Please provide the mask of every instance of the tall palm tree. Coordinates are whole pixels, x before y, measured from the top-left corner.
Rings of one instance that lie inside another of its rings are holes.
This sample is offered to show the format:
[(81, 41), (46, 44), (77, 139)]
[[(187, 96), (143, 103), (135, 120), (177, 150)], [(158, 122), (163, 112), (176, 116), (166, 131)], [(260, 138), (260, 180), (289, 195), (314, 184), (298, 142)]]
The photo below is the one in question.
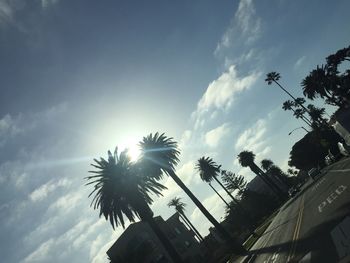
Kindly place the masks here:
[(293, 99), (295, 103), (302, 107), (307, 113), (308, 111), (308, 109), (289, 92), (281, 85), (278, 81), (281, 77), (279, 73), (275, 72), (271, 72), (267, 74), (266, 77), (265, 81), (270, 85), (273, 83), (277, 84), (281, 89)]
[(261, 162), (261, 166), (265, 173), (271, 176), (274, 176), (278, 180), (287, 186), (289, 185), (286, 178), (287, 176), (279, 167), (274, 164), (272, 160), (268, 159), (263, 159)]
[(269, 170), (272, 166), (273, 165), (274, 165), (273, 161), (268, 159), (263, 159), (261, 162), (261, 166), (262, 168), (265, 172)]
[(154, 178), (160, 179), (165, 174), (173, 178), (173, 179), (180, 188), (184, 191), (200, 210), (214, 226), (223, 239), (231, 243), (235, 252), (239, 254), (245, 254), (246, 252), (242, 245), (233, 240), (230, 234), (225, 229), (210, 213), (175, 173), (175, 166), (179, 161), (178, 157), (180, 153), (177, 147), (177, 143), (172, 138), (166, 137), (164, 133), (163, 134), (155, 133), (154, 135), (150, 134), (144, 138), (139, 144), (141, 148), (141, 162), (143, 167), (146, 167), (145, 172), (154, 174)]
[[(226, 192), (231, 198), (232, 200), (243, 212), (246, 218), (249, 222), (253, 222), (251, 216), (245, 208), (234, 198), (229, 190), (219, 181), (217, 177), (220, 173), (220, 170), (221, 166), (216, 164), (211, 158), (207, 157), (201, 157), (198, 161), (196, 165), (196, 168), (199, 172), (200, 176), (202, 180), (208, 182), (211, 187), (210, 183), (213, 179), (216, 180), (219, 184)], [(230, 207), (230, 204), (225, 201), (213, 187), (211, 188), (215, 191), (228, 207)], [(254, 228), (251, 224), (250, 229), (255, 236)]]
[(321, 108), (317, 107), (312, 104), (310, 104), (306, 107), (309, 109), (309, 114), (312, 121), (314, 125), (319, 126), (325, 126), (327, 125), (327, 121), (325, 120), (323, 116), (326, 114), (325, 108)]
[(254, 163), (255, 155), (253, 152), (249, 151), (243, 151), (238, 155), (238, 159), (240, 163), (243, 167), (248, 167), (267, 184), (270, 188), (276, 195), (282, 199), (286, 199), (286, 196), (282, 190), (269, 178), (266, 175), (258, 166)]
[(218, 179), (217, 177), (220, 173), (220, 168), (221, 166), (216, 164), (211, 158), (207, 157), (202, 157), (197, 161), (196, 166), (196, 168), (199, 173), (200, 177), (203, 181), (208, 183), (209, 185), (214, 191), (223, 201), (228, 207), (230, 205), (229, 204), (218, 192), (212, 185), (211, 183), (213, 179), (227, 192), (236, 204), (238, 202), (233, 197), (230, 192), (226, 189)]
[(187, 225), (189, 225), (190, 229), (192, 229), (200, 241), (203, 241), (203, 237), (201, 235), (185, 214), (185, 208), (186, 204), (182, 202), (180, 198), (174, 197), (168, 204), (169, 207), (174, 207), (177, 212)]
[(113, 154), (108, 150), (108, 161), (101, 157), (100, 160), (94, 159), (95, 163), (91, 164), (96, 170), (88, 172), (95, 174), (85, 178), (89, 181), (85, 184), (95, 186), (89, 197), (94, 194), (91, 204), (94, 208), (100, 210), (99, 216), (104, 216), (107, 221), (109, 219), (113, 229), (120, 225), (125, 228), (124, 215), (130, 222), (134, 222), (137, 217), (142, 221), (147, 222), (164, 246), (171, 258), (176, 262), (183, 262), (181, 258), (159, 226), (155, 221), (153, 217), (153, 213), (149, 206), (154, 202), (148, 193), (153, 193), (157, 195), (161, 195), (161, 191), (167, 188), (151, 177), (146, 177), (141, 174), (142, 168), (138, 163), (132, 163), (125, 150), (118, 155), (117, 148)]
[[(288, 100), (284, 102), (282, 106), (282, 109), (286, 111), (289, 110), (291, 110), (292, 111), (294, 116), (297, 116), (296, 110), (294, 110), (295, 103), (292, 101)], [(308, 125), (311, 127), (311, 123), (310, 120), (309, 120), (303, 115), (300, 116), (303, 121)]]
[(336, 97), (332, 89), (333, 85), (331, 80), (327, 74), (327, 68), (323, 65), (317, 66), (317, 68), (311, 71), (308, 76), (305, 77), (301, 83), (303, 90), (303, 95), (312, 100), (317, 97), (326, 98), (327, 102), (328, 102), (332, 105), (337, 105), (339, 102)]

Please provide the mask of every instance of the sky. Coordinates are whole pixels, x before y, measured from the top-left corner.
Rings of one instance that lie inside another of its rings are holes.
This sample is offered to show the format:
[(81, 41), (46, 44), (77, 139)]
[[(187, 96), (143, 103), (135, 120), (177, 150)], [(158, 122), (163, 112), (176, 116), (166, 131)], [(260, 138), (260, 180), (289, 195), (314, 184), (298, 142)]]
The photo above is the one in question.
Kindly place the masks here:
[[(163, 132), (178, 142), (181, 153), (177, 174), (220, 222), (224, 216), (224, 204), (200, 178), (194, 167), (196, 160), (203, 156), (210, 156), (225, 169), (243, 175), (249, 180), (255, 177), (248, 169), (240, 167), (235, 156), (243, 149), (255, 152), (257, 163), (267, 157), (286, 170), (291, 146), (305, 134), (301, 128), (288, 137), (288, 132), (304, 125), (280, 108), (287, 97), (275, 85), (269, 86), (264, 82), (266, 73), (277, 70), (282, 76), (280, 82), (295, 96), (302, 96), (300, 82), (316, 65), (325, 63), (325, 57), (350, 43), (350, 18), (348, 14), (350, 2), (345, 0), (329, 1), (324, 0), (296, 1), (277, 0), (265, 1), (243, 0), (142, 1), (24, 0), (0, 0), (0, 88), (0, 247), (3, 262), (15, 263), (44, 262), (107, 262), (106, 251), (122, 232), (122, 228), (113, 229), (89, 204), (88, 194), (92, 189), (83, 185), (93, 158), (106, 157), (109, 149), (131, 147), (151, 132)], [(153, 213), (167, 219), (174, 211), (165, 204), (175, 196), (180, 197), (187, 205), (186, 212), (202, 234), (207, 235), (210, 224), (171, 179), (165, 177), (163, 183), (169, 188), (152, 204)], [(218, 185), (213, 185), (229, 200)], [(315, 101), (316, 105), (323, 106), (322, 101)], [(330, 115), (334, 109), (327, 106)]]

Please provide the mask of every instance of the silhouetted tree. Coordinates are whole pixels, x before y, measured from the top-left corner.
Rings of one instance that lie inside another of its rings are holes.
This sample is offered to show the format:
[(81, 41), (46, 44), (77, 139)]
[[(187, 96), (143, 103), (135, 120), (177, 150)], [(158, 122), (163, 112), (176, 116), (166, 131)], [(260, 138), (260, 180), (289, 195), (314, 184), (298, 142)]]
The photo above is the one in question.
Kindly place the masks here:
[(200, 241), (203, 241), (203, 237), (201, 235), (185, 214), (185, 208), (186, 204), (182, 202), (180, 198), (174, 197), (168, 204), (169, 207), (174, 207), (177, 212), (178, 212), (180, 216), (183, 220), (193, 231), (196, 235)]
[[(279, 203), (270, 195), (260, 193), (256, 192), (246, 189), (243, 194), (241, 198), (241, 204), (252, 212), (250, 215), (253, 221), (252, 221), (254, 225), (258, 225), (263, 219), (265, 217), (269, 215), (278, 207)], [(225, 219), (232, 227), (232, 231), (236, 230), (237, 226), (241, 226), (241, 231), (245, 228), (249, 227), (252, 223), (246, 219), (246, 218), (240, 211), (239, 207), (235, 203), (231, 202), (229, 207), (226, 210), (226, 215)]]
[(312, 104), (310, 104), (307, 106), (309, 110), (309, 115), (312, 121), (312, 124), (314, 127), (327, 126), (327, 123), (323, 116), (326, 114), (325, 108), (321, 108), (317, 107)]
[(177, 184), (189, 197), (195, 204), (198, 208), (214, 226), (225, 241), (231, 242), (231, 246), (235, 253), (242, 254), (247, 253), (243, 246), (234, 241), (230, 235), (225, 229), (208, 211), (203, 205), (187, 187), (175, 173), (175, 165), (179, 162), (178, 156), (180, 153), (177, 147), (177, 143), (171, 138), (166, 137), (164, 134), (155, 133), (155, 135), (151, 134), (143, 138), (143, 139), (139, 144), (141, 148), (141, 155), (142, 165), (146, 174), (154, 175), (153, 178), (162, 179), (163, 173), (171, 177)]
[(282, 106), (282, 109), (286, 111), (289, 110), (291, 110), (293, 112), (293, 116), (295, 116), (297, 118), (301, 118), (308, 126), (312, 127), (311, 124), (310, 120), (305, 117), (304, 115), (305, 111), (301, 111), (297, 112), (296, 111), (293, 107), (295, 106), (295, 103), (292, 101), (288, 100), (284, 102)]
[(211, 184), (210, 182), (214, 179), (225, 191), (231, 198), (235, 203), (239, 203), (237, 201), (232, 195), (220, 181), (217, 177), (220, 173), (220, 170), (221, 166), (216, 164), (211, 158), (207, 157), (202, 157), (197, 161), (196, 168), (199, 173), (202, 180), (208, 183), (212, 188), (219, 196), (225, 203), (227, 205), (229, 205), (222, 197), (214, 188)]
[[(305, 103), (305, 99), (301, 98), (297, 98), (295, 99), (299, 102), (298, 103), (292, 102), (294, 101), (288, 101), (284, 102), (282, 108), (285, 110), (289, 110), (293, 111), (293, 115), (298, 119), (300, 118), (313, 129), (322, 127), (323, 126), (327, 126), (327, 123), (323, 116), (325, 115), (325, 108), (321, 108), (317, 107), (310, 103), (307, 107), (307, 111), (303, 108), (299, 107)], [(309, 115), (310, 119), (306, 117), (305, 116), (306, 112)]]
[(275, 72), (271, 72), (267, 74), (266, 77), (265, 81), (270, 85), (273, 83), (278, 84), (276, 85), (280, 88), (287, 94), (292, 98), (296, 105), (298, 105), (302, 108), (307, 112), (308, 112), (308, 110), (303, 104), (299, 98), (299, 100), (293, 96), (290, 92), (285, 89), (278, 81), (281, 77), (279, 73)]
[(238, 194), (241, 196), (243, 193), (245, 189), (247, 183), (243, 176), (241, 175), (237, 175), (229, 171), (224, 170), (220, 173), (222, 174), (222, 179), (226, 188), (232, 193), (233, 192), (236, 190), (238, 190)]
[(304, 95), (308, 98), (312, 100), (319, 97), (325, 100), (326, 103), (331, 105), (338, 106), (341, 108), (345, 107), (349, 107), (350, 101), (350, 93), (349, 89), (350, 83), (350, 70), (346, 69), (345, 71), (341, 72), (339, 70), (340, 65), (345, 61), (350, 61), (350, 46), (343, 49), (338, 50), (336, 53), (331, 55), (326, 58), (326, 65), (317, 66), (316, 69), (312, 70), (309, 75), (305, 77), (301, 84), (302, 86)]
[(314, 130), (305, 135), (303, 138), (294, 144), (290, 153), (290, 158), (288, 164), (289, 166), (293, 166), (300, 170), (306, 171), (314, 167), (320, 166), (324, 166), (324, 159), (327, 154), (329, 150), (335, 155), (339, 154), (337, 143), (343, 139), (333, 130), (329, 129), (317, 129), (319, 130)]
[(262, 179), (270, 188), (276, 195), (282, 199), (286, 199), (286, 196), (282, 190), (269, 178), (266, 175), (258, 166), (254, 163), (255, 155), (253, 152), (249, 151), (242, 151), (238, 156), (239, 163), (244, 167), (249, 167), (253, 173), (254, 173)]
[(290, 185), (289, 180), (288, 182), (288, 177), (278, 166), (274, 164), (272, 160), (268, 159), (265, 159), (261, 161), (261, 166), (262, 168), (269, 177), (272, 178), (272, 177), (276, 179), (280, 182), (286, 186), (284, 187), (289, 187)]
[(166, 189), (162, 184), (156, 182), (156, 180), (150, 176), (146, 177), (142, 175), (142, 165), (132, 163), (129, 158), (126, 151), (122, 152), (118, 156), (117, 148), (113, 154), (108, 150), (108, 161), (101, 157), (100, 160), (94, 159), (95, 163), (91, 164), (96, 170), (90, 172), (94, 174), (85, 178), (89, 181), (85, 185), (94, 185), (94, 189), (89, 196), (94, 195), (91, 205), (96, 209), (100, 210), (100, 216), (104, 216), (106, 220), (109, 220), (113, 228), (119, 225), (125, 228), (124, 216), (131, 222), (135, 222), (135, 218), (139, 218), (143, 221), (147, 222), (162, 243), (172, 259), (176, 262), (182, 262), (182, 260), (168, 239), (161, 230), (153, 217), (153, 213), (149, 206), (153, 201), (148, 193), (153, 193), (157, 195), (161, 195), (161, 190)]
[(261, 162), (261, 166), (262, 168), (265, 172), (269, 170), (274, 164), (272, 160), (267, 159), (263, 159)]

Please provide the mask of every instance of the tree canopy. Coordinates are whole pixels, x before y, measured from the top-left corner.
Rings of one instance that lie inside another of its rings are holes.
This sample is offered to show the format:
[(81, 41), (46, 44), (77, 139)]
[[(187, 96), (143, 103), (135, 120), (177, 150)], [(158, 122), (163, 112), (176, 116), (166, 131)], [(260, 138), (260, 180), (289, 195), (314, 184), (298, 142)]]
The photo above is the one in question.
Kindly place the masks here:
[(293, 166), (301, 170), (308, 170), (314, 167), (320, 166), (324, 166), (324, 159), (327, 154), (329, 149), (333, 154), (338, 154), (339, 150), (337, 144), (337, 143), (343, 139), (333, 130), (329, 129), (317, 129), (319, 130), (314, 130), (305, 135), (302, 139), (295, 143), (290, 153), (289, 166)]
[(202, 157), (197, 161), (196, 166), (196, 168), (199, 173), (202, 180), (206, 182), (211, 182), (220, 172), (220, 168), (221, 166), (217, 164), (211, 158), (207, 157)]
[(303, 80), (301, 84), (303, 89), (303, 94), (308, 98), (312, 100), (318, 97), (324, 99), (326, 103), (331, 105), (338, 106), (341, 108), (350, 106), (350, 72), (349, 67), (342, 72), (341, 73), (340, 69), (344, 61), (350, 61), (350, 46), (339, 50), (335, 53), (330, 55), (326, 58), (326, 64), (321, 66), (317, 65), (316, 69), (312, 70)]
[(107, 221), (109, 219), (113, 228), (120, 224), (124, 229), (125, 225), (124, 216), (131, 222), (134, 222), (136, 217), (141, 218), (146, 214), (152, 213), (148, 207), (153, 201), (149, 194), (153, 193), (157, 195), (161, 195), (161, 191), (167, 188), (160, 183), (156, 182), (154, 178), (142, 176), (139, 169), (139, 165), (132, 163), (126, 151), (121, 152), (118, 156), (117, 147), (113, 155), (109, 150), (108, 153), (108, 159), (100, 158), (100, 160), (94, 159), (95, 163), (91, 164), (97, 170), (89, 171), (94, 174), (85, 178), (89, 181), (85, 185), (94, 185), (94, 188), (89, 197), (94, 194), (91, 204), (95, 209), (100, 209), (100, 216), (103, 215)]

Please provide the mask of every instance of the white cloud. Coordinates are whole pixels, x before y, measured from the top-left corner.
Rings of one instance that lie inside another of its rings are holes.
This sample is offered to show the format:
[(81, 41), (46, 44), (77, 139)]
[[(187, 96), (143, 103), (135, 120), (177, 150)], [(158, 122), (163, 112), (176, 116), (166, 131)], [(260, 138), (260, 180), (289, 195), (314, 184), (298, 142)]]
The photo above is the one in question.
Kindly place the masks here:
[(32, 262), (45, 262), (45, 261), (47, 258), (50, 250), (54, 243), (54, 239), (52, 238), (43, 243), (33, 252), (25, 258), (23, 262), (29, 263)]
[[(255, 124), (248, 128), (239, 135), (235, 145), (235, 147), (237, 154), (241, 151), (245, 150), (252, 151), (256, 156), (260, 160), (269, 156), (271, 151), (271, 147), (268, 143), (269, 139), (267, 136), (268, 124), (272, 117), (270, 113), (266, 119), (259, 119)], [(234, 167), (241, 167), (236, 157), (233, 162)]]
[(211, 147), (216, 147), (225, 136), (229, 134), (231, 130), (228, 123), (225, 123), (220, 126), (216, 128), (211, 130), (205, 134), (205, 143)]
[(105, 244), (104, 236), (103, 234), (99, 234), (93, 241), (92, 239), (90, 250), (90, 259), (93, 259), (97, 254), (103, 245), (104, 244)]
[(20, 133), (21, 133), (22, 129), (19, 126), (19, 124), (21, 120), (21, 116), (20, 114), (17, 118), (13, 118), (11, 115), (7, 114), (1, 119), (0, 120), (0, 146), (3, 146), (6, 142), (9, 139), (14, 137)]
[(68, 106), (64, 103), (61, 104), (43, 111), (35, 114), (31, 113), (23, 114), (21, 113), (15, 116), (12, 116), (9, 114), (4, 115), (0, 120), (0, 147), (4, 146), (7, 142), (33, 130), (38, 127), (43, 125), (59, 115), (65, 112)]
[[(10, 24), (13, 25), (17, 26), (21, 31), (24, 30), (23, 26), (18, 23), (20, 20), (20, 16), (15, 16), (19, 13), (25, 9), (27, 9), (26, 11), (28, 12), (33, 11), (32, 6), (36, 7), (36, 3), (32, 3), (37, 1), (15, 0), (0, 0), (0, 26), (5, 26)], [(41, 11), (41, 9), (45, 9), (58, 3), (59, 0), (41, 0), (41, 8), (37, 11)]]
[(226, 110), (231, 107), (236, 95), (245, 90), (250, 88), (257, 80), (261, 74), (257, 72), (254, 72), (244, 77), (240, 78), (237, 73), (235, 66), (231, 65), (228, 70), (225, 72), (215, 80), (210, 83), (207, 89), (198, 103), (196, 111), (192, 113), (192, 117), (195, 118), (196, 122), (195, 126), (200, 127), (204, 121), (201, 116), (206, 113), (213, 110)]
[(61, 197), (49, 207), (50, 210), (54, 210), (58, 209), (63, 211), (66, 213), (70, 210), (74, 208), (75, 208), (79, 201), (83, 198), (82, 193), (83, 192), (77, 191), (75, 192), (71, 192)]
[(255, 8), (252, 0), (241, 0), (239, 3), (238, 8), (228, 28), (223, 35), (216, 48), (214, 54), (218, 55), (223, 49), (227, 49), (231, 47), (238, 39), (244, 43), (249, 44), (253, 42), (260, 37), (261, 33), (261, 19), (257, 16)]
[(252, 0), (241, 0), (237, 11), (235, 15), (237, 19), (238, 23), (239, 26), (244, 35), (248, 35), (248, 41), (252, 41), (256, 39), (259, 35), (261, 27), (261, 23), (260, 19), (256, 17), (256, 11)]
[(13, 14), (13, 10), (8, 1), (2, 1), (4, 0), (0, 1), (0, 25), (3, 24), (8, 23), (12, 20)]
[(246, 149), (254, 151), (255, 150), (261, 146), (263, 136), (264, 136), (267, 130), (266, 124), (266, 120), (262, 119), (260, 119), (251, 127), (242, 132), (240, 136), (239, 136), (235, 145), (236, 150), (242, 149)]
[(89, 242), (89, 238), (98, 231), (96, 231), (96, 230), (106, 223), (108, 224), (108, 221), (105, 220), (105, 218), (101, 218), (98, 220), (90, 226), (85, 229), (84, 233), (83, 233), (76, 237), (76, 238), (72, 243), (74, 248), (78, 248), (84, 245), (88, 245), (85, 243)]
[(112, 238), (109, 242), (106, 243), (106, 240), (104, 240), (105, 245), (102, 246), (92, 259), (91, 262), (94, 263), (106, 263), (107, 261), (107, 257), (106, 253), (109, 248), (113, 245), (116, 240), (117, 239)]
[(57, 0), (41, 0), (42, 9), (43, 8), (47, 8), (57, 3), (59, 1)]
[(183, 150), (188, 144), (190, 140), (192, 135), (192, 131), (190, 130), (185, 130), (182, 135), (179, 143), (179, 149)]
[(55, 182), (51, 181), (47, 183), (42, 185), (38, 188), (33, 191), (29, 196), (30, 200), (34, 202), (40, 201), (47, 197), (48, 194), (54, 191), (59, 187), (61, 187), (69, 185), (69, 181), (66, 179), (62, 179), (57, 182)]
[(300, 67), (304, 62), (306, 58), (306, 56), (303, 56), (299, 58), (294, 65), (294, 69), (296, 69)]

